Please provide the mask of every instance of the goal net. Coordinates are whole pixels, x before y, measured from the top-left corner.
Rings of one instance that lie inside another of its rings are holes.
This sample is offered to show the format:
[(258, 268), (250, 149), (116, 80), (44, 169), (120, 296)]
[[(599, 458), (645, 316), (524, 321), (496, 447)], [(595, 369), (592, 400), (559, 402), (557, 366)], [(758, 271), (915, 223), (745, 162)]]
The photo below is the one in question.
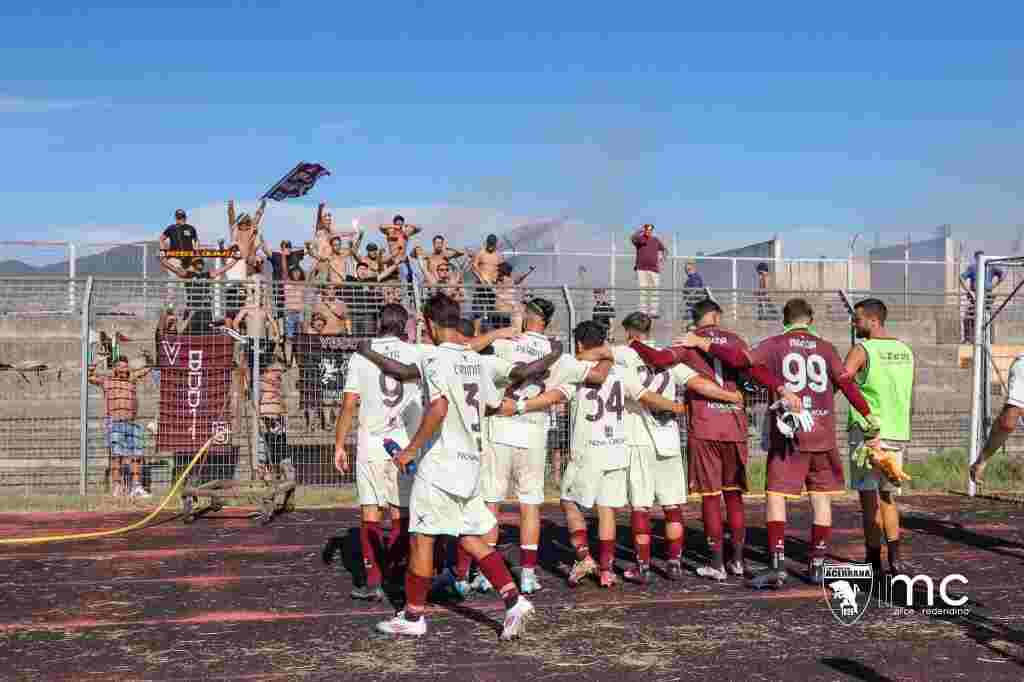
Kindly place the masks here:
[[(985, 446), (994, 423), (999, 419), (1009, 397), (1012, 364), (1024, 354), (1024, 257), (994, 257), (982, 255), (961, 276), (962, 289), (961, 307), (964, 341), (969, 347), (973, 377), (969, 460), (972, 465)], [(1018, 424), (999, 454), (989, 461), (981, 482), (967, 481), (968, 493), (1024, 502), (1024, 425)]]

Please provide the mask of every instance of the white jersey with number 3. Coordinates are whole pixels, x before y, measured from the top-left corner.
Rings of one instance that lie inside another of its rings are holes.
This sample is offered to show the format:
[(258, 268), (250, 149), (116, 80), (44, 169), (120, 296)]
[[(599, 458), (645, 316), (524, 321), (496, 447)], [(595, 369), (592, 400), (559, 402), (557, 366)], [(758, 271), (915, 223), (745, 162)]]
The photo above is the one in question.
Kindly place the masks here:
[(597, 388), (581, 385), (565, 384), (557, 388), (571, 401), (572, 423), (571, 453), (573, 458), (582, 457), (591, 459), (595, 466), (605, 471), (627, 467), (628, 461), (625, 415), (627, 399), (638, 400), (646, 391), (635, 374), (613, 366), (603, 384)]
[(422, 368), (431, 404), (442, 398), (447, 399), (448, 408), (438, 436), (421, 458), (417, 476), (450, 494), (465, 498), (473, 497), (480, 492), (481, 434), (482, 421), (486, 406), (498, 407), (502, 398), (494, 383), (492, 369), (481, 356), (464, 346), (445, 342), (423, 357)]
[[(358, 395), (360, 399), (357, 438), (357, 458), (369, 461), (386, 461), (391, 458), (383, 448), (383, 439), (390, 438), (403, 447), (408, 444), (411, 436), (419, 426), (422, 414), (422, 390), (418, 381), (402, 382), (385, 374), (375, 365), (360, 355), (354, 353), (349, 360), (344, 392)], [(372, 342), (371, 349), (403, 364), (420, 364), (421, 354), (418, 346), (404, 342), (396, 337), (381, 337)]]

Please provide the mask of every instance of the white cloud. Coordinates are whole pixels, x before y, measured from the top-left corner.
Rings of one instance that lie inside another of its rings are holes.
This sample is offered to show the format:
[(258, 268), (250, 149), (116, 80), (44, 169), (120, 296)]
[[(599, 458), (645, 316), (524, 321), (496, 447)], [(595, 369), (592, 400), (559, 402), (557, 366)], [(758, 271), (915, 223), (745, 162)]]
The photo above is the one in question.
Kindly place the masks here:
[(79, 100), (71, 99), (29, 98), (10, 95), (0, 95), (0, 114), (46, 113), (75, 110), (86, 107), (108, 105), (110, 101), (98, 99)]

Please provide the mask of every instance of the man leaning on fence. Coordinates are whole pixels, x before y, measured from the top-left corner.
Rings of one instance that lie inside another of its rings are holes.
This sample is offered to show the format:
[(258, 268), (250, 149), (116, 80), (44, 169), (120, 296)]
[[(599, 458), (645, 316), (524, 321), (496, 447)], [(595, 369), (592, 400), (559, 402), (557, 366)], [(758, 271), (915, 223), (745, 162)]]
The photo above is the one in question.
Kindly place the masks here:
[(658, 291), (660, 276), (660, 270), (665, 258), (666, 249), (660, 240), (653, 234), (654, 228), (653, 224), (645, 224), (631, 236), (631, 241), (636, 249), (636, 256), (634, 268), (637, 274), (638, 286), (642, 290), (639, 310), (649, 315), (655, 319), (659, 317), (658, 299)]
[[(964, 327), (964, 343), (974, 343), (975, 323), (977, 315), (977, 307), (975, 299), (977, 276), (978, 278), (976, 263), (979, 256), (983, 255), (984, 251), (976, 251), (974, 255), (975, 263), (968, 266), (960, 278), (962, 286), (966, 286), (969, 303), (965, 312)], [(994, 266), (987, 266), (984, 281), (985, 295), (984, 308), (987, 315), (992, 312), (994, 296), (994, 290), (1000, 286), (1005, 278), (1005, 273), (1001, 268)], [(994, 325), (990, 325), (990, 343), (994, 342)]]

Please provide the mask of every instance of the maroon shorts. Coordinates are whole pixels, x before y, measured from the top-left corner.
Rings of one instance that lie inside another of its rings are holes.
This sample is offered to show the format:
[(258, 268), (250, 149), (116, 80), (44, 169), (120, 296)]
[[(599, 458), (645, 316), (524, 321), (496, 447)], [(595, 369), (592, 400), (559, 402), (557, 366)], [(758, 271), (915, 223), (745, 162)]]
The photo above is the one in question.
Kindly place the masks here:
[(748, 446), (746, 442), (724, 442), (705, 440), (692, 437), (688, 439), (687, 452), (688, 475), (691, 492), (704, 496), (720, 495), (722, 491), (733, 491), (748, 492), (746, 467), (748, 456)]
[(845, 489), (844, 472), (838, 449), (834, 448), (830, 451), (804, 452), (794, 449), (784, 452), (769, 452), (767, 459), (766, 492), (799, 498), (803, 494), (805, 487), (807, 492), (830, 494), (842, 493)]

